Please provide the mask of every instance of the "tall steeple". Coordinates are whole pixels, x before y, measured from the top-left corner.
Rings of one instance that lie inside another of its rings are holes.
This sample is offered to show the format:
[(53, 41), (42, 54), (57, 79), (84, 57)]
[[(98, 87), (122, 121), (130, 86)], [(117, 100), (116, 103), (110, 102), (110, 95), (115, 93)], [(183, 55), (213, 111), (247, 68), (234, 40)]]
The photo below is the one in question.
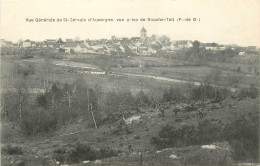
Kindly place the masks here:
[(140, 37), (143, 39), (145, 39), (147, 36), (146, 32), (148, 31), (143, 27), (140, 32)]

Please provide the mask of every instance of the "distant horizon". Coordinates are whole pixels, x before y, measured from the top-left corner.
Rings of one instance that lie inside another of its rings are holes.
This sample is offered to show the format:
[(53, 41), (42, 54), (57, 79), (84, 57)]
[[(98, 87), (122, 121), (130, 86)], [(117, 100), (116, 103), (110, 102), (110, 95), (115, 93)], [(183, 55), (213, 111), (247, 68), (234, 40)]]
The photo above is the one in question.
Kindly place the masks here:
[[(66, 42), (66, 39), (72, 39), (74, 41), (79, 41), (96, 40), (101, 40), (105, 39), (108, 40), (112, 40), (112, 38), (113, 36), (119, 39), (121, 38), (125, 38), (130, 39), (134, 37), (140, 37), (140, 35), (138, 36), (119, 36), (111, 35), (110, 37), (106, 38), (86, 38), (84, 39), (80, 38), (80, 36), (70, 37), (56, 37), (43, 39), (39, 40), (35, 40), (30, 38), (19, 39), (18, 41), (15, 41), (2, 38), (0, 38), (7, 41), (11, 41), (13, 43), (18, 43), (19, 40), (20, 40), (24, 41), (28, 39), (28, 40), (36, 42), (42, 42), (48, 40), (57, 40), (61, 38), (62, 40)], [(165, 36), (169, 37), (171, 42), (176, 41), (194, 41), (196, 40), (200, 42), (201, 43), (215, 43), (223, 45), (235, 45), (243, 47), (253, 46), (257, 46), (255, 47), (260, 48), (260, 46), (254, 45), (241, 45), (237, 43), (223, 43), (215, 41), (203, 41), (195, 39), (172, 39), (172, 38), (168, 36), (163, 34), (159, 35), (155, 34), (152, 34), (147, 36), (148, 37), (152, 37), (150, 36), (155, 35), (159, 37), (161, 36)], [(79, 40), (74, 39), (77, 38), (79, 37)]]

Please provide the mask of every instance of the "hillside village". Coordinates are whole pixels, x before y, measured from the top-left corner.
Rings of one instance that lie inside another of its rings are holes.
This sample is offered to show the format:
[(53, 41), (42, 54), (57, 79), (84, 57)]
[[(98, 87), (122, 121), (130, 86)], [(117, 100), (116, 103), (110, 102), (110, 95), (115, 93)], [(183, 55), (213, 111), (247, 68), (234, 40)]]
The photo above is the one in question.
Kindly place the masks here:
[[(188, 40), (171, 40), (166, 36), (159, 36), (153, 35), (149, 37), (147, 34), (147, 30), (143, 27), (140, 31), (140, 37), (124, 38), (118, 38), (112, 35), (111, 39), (89, 40), (80, 40), (66, 39), (64, 40), (60, 38), (58, 39), (47, 39), (43, 41), (32, 41), (28, 39), (15, 43), (2, 39), (0, 41), (0, 46), (3, 48), (11, 48), (38, 49), (42, 49), (46, 48), (59, 50), (59, 52), (70, 53), (87, 54), (85, 53), (92, 54), (119, 55), (136, 55), (149, 56), (156, 55), (169, 54), (182, 50), (187, 49), (192, 47), (194, 41)], [(242, 47), (234, 44), (232, 45), (224, 45), (213, 42), (211, 43), (200, 43), (199, 47), (208, 51), (215, 52), (220, 52), (226, 50), (231, 50), (236, 51), (238, 55), (243, 55), (255, 53), (260, 50), (255, 46)], [(2, 48), (1, 54), (6, 54)]]
[(173, 40), (166, 36), (148, 35), (147, 30), (142, 26), (139, 37), (125, 38), (118, 38), (114, 36), (109, 39), (92, 40), (66, 39), (49, 39), (40, 42), (27, 39), (16, 43), (1, 39), (1, 86), (0, 90), (1, 98), (0, 112), (1, 116), (1, 165), (6, 166), (106, 166), (137, 166), (156, 165), (160, 166), (189, 165), (241, 166), (246, 165), (256, 166), (259, 161), (259, 77), (259, 62), (260, 50), (255, 46), (242, 47), (237, 45), (226, 45), (215, 43), (202, 43), (198, 41), (182, 40)]

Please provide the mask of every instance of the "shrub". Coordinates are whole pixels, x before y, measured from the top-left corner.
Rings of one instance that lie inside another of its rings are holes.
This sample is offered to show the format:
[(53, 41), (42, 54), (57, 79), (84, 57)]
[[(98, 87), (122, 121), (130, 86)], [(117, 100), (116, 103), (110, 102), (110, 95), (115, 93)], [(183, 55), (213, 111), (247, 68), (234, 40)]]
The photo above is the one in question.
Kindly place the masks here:
[(141, 90), (136, 96), (136, 104), (139, 106), (145, 106), (150, 104), (148, 96), (142, 91), (144, 90)]
[(9, 144), (7, 145), (2, 147), (1, 149), (1, 153), (11, 155), (23, 155), (23, 153), (22, 148), (17, 146), (13, 146)]
[(206, 120), (199, 123), (197, 129), (197, 138), (196, 143), (199, 144), (206, 144), (221, 140), (222, 136), (222, 130), (220, 126), (219, 125), (209, 121), (210, 120)]
[[(194, 126), (185, 126), (179, 129), (175, 129), (174, 127), (167, 125), (165, 126), (159, 131), (159, 135), (156, 137), (152, 137), (150, 141), (157, 149), (161, 149), (176, 146), (182, 146), (202, 144), (208, 144), (225, 140), (228, 141), (233, 150), (234, 151), (232, 155), (235, 160), (244, 161), (247, 159), (251, 160), (248, 162), (258, 162), (259, 152), (259, 139), (258, 135), (259, 131), (259, 124), (258, 120), (250, 120), (243, 118), (242, 118), (230, 123), (223, 130), (219, 125), (214, 123), (207, 120), (200, 123), (196, 129)], [(196, 160), (193, 155), (192, 159)]]
[(34, 66), (30, 65), (26, 66), (22, 65), (18, 65), (17, 68), (18, 68), (17, 71), (18, 74), (22, 74), (24, 76), (33, 75), (35, 73), (35, 69)]
[(229, 142), (231, 146), (234, 150), (234, 154), (233, 155), (234, 159), (239, 160), (251, 159), (252, 160), (257, 161), (259, 156), (259, 134), (258, 136), (259, 130), (259, 123), (257, 119), (253, 124), (253, 122), (244, 118), (241, 118), (233, 122), (226, 126), (223, 132), (224, 132), (224, 138)]
[(86, 160), (95, 161), (95, 160), (104, 158), (113, 157), (118, 155), (118, 151), (115, 151), (107, 147), (96, 150), (85, 144), (83, 144), (77, 143), (75, 147), (69, 150), (69, 149), (67, 150), (63, 148), (58, 149), (54, 151), (54, 159), (62, 163), (72, 164), (75, 163), (79, 163), (82, 161)]
[(239, 92), (238, 97), (239, 95), (239, 99), (243, 99), (248, 97), (249, 98), (256, 99), (259, 95), (258, 89), (252, 84), (251, 84), (249, 88), (245, 89), (243, 89)]
[(163, 100), (164, 102), (177, 101), (177, 102), (182, 100), (183, 99), (184, 99), (183, 93), (182, 93), (180, 88), (175, 88), (171, 87), (169, 90), (165, 90), (163, 96)]
[(21, 126), (22, 130), (26, 135), (30, 135), (41, 134), (49, 132), (55, 130), (57, 126), (58, 121), (58, 117), (57, 116), (53, 110), (47, 110), (40, 108), (38, 108), (38, 109), (30, 111), (27, 112), (26, 116), (22, 119)]
[(219, 102), (222, 101), (227, 98), (230, 94), (229, 90), (226, 88), (213, 87), (212, 85), (208, 84), (203, 85), (203, 84), (198, 87), (196, 87), (192, 88), (191, 92), (191, 96), (190, 94), (192, 100), (201, 100), (210, 99), (214, 99), (215, 102)]
[(179, 129), (175, 129), (174, 127), (167, 125), (165, 126), (163, 126), (161, 131), (159, 132), (159, 136), (157, 137), (152, 137), (150, 141), (151, 143), (155, 145), (157, 149), (161, 149), (169, 147), (178, 146), (184, 146), (189, 145), (194, 142), (196, 134), (193, 132), (196, 132), (194, 126), (185, 126)]
[(159, 132), (159, 136), (157, 137), (152, 137), (150, 141), (153, 145), (154, 144), (157, 149), (159, 149), (176, 146), (184, 146), (200, 144), (205, 144), (210, 143), (221, 140), (221, 130), (220, 126), (209, 121), (204, 121), (200, 123), (196, 129), (195, 126), (188, 126), (186, 125), (179, 129), (175, 129), (174, 127), (167, 125), (162, 127), (162, 128)]
[(131, 133), (130, 128), (129, 130), (128, 124), (127, 126), (123, 120), (120, 120), (118, 126), (117, 124), (117, 129), (114, 130), (113, 133), (118, 135), (129, 134)]
[(47, 108), (48, 104), (48, 102), (46, 93), (44, 94), (39, 94), (36, 99), (36, 102), (38, 106), (42, 107)]
[(109, 92), (106, 97), (104, 103), (104, 108), (103, 108), (106, 112), (107, 113), (107, 117), (113, 121), (118, 120), (123, 117), (126, 117), (130, 112), (131, 108), (132, 108), (136, 107), (135, 100), (130, 91), (119, 91), (118, 93), (114, 92)]

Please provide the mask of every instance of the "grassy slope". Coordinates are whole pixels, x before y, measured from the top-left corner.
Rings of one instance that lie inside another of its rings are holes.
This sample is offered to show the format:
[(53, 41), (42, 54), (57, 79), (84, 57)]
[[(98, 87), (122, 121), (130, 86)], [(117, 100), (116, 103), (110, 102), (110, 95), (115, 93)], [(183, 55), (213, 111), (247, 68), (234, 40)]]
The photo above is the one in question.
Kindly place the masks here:
[[(124, 163), (124, 154), (131, 154), (127, 146), (132, 144), (132, 148), (135, 153), (142, 152), (147, 152), (146, 156), (152, 155), (155, 149), (150, 143), (150, 138), (157, 135), (162, 126), (169, 124), (178, 127), (186, 124), (189, 125), (196, 125), (201, 121), (207, 119), (223, 125), (227, 124), (241, 116), (248, 117), (249, 112), (256, 116), (259, 106), (258, 99), (255, 100), (249, 99), (248, 100), (238, 101), (231, 100), (222, 102), (219, 109), (214, 109), (214, 106), (207, 105), (205, 110), (206, 116), (202, 119), (198, 119), (196, 111), (190, 112), (180, 112), (176, 117), (172, 111), (173, 105), (165, 111), (165, 117), (163, 118), (158, 116), (159, 111), (151, 108), (142, 109), (142, 113), (135, 114), (141, 117), (141, 121), (135, 121), (128, 126), (131, 132), (130, 134), (117, 135), (112, 132), (117, 128), (117, 123), (110, 125), (101, 126), (98, 130), (86, 127), (88, 123), (84, 122), (72, 123), (49, 135), (31, 138), (27, 138), (18, 133), (19, 129), (15, 127), (12, 129), (7, 124), (4, 128), (3, 135), (8, 134), (10, 139), (3, 139), (5, 144), (11, 143), (22, 147), (25, 155), (21, 158), (26, 158), (26, 160), (33, 160), (33, 162), (42, 161), (40, 160), (34, 160), (35, 156), (41, 158), (45, 158), (49, 161), (54, 150), (60, 147), (70, 148), (74, 146), (76, 142), (86, 143), (93, 147), (99, 148), (100, 147), (108, 147), (123, 151), (122, 156), (116, 159)], [(3, 161), (10, 161), (10, 158), (14, 157), (13, 160), (18, 160), (13, 156), (4, 156)], [(181, 122), (176, 122), (176, 119), (181, 119)], [(182, 158), (184, 154), (180, 153), (179, 154)], [(231, 102), (232, 107), (228, 108)], [(134, 161), (133, 157), (130, 161)], [(16, 128), (16, 132), (12, 132), (15, 130)]]
[[(219, 109), (214, 109), (211, 105), (207, 105), (205, 118), (201, 119), (197, 118), (197, 112), (188, 112), (190, 113), (180, 112), (176, 117), (172, 110), (174, 106), (172, 106), (165, 111), (165, 118), (158, 117), (159, 110), (148, 108), (141, 109), (143, 113), (135, 114), (143, 119), (139, 122), (135, 122), (129, 126), (132, 134), (122, 135), (116, 135), (112, 133), (117, 127), (117, 123), (110, 125), (101, 126), (98, 130), (86, 127), (88, 123), (80, 121), (76, 123), (74, 122), (65, 126), (54, 133), (49, 134), (45, 136), (39, 136), (26, 138), (26, 137), (22, 135), (18, 126), (14, 126), (7, 122), (2, 121), (2, 143), (6, 144), (10, 143), (16, 145), (21, 146), (24, 152), (24, 156), (3, 156), (2, 164), (12, 161), (24, 160), (27, 161), (28, 165), (37, 165), (48, 162), (48, 165), (52, 165), (54, 161), (51, 161), (52, 155), (54, 150), (60, 147), (65, 147), (70, 148), (74, 146), (76, 142), (87, 143), (91, 146), (96, 147), (101, 147), (108, 146), (114, 149), (123, 150), (125, 154), (130, 153), (127, 145), (132, 145), (134, 152), (143, 151), (141, 152), (153, 151), (154, 147), (150, 143), (150, 138), (157, 135), (162, 126), (169, 124), (179, 127), (186, 124), (190, 125), (194, 124), (195, 125), (200, 121), (207, 119), (223, 125), (232, 121), (243, 115), (247, 116), (249, 112), (253, 112), (254, 116), (257, 113), (259, 106), (258, 100), (247, 99), (249, 100), (237, 101), (224, 101)], [(111, 90), (116, 89), (120, 86), (122, 89), (129, 88), (133, 94), (137, 93), (140, 89), (161, 96), (162, 90), (167, 87), (170, 87), (172, 84), (165, 82), (162, 85), (162, 82), (151, 79), (137, 79), (133, 77), (98, 76), (85, 75), (87, 84), (95, 85), (96, 84), (101, 84), (103, 90)], [(73, 82), (75, 78), (83, 75), (76, 73), (70, 73), (66, 70), (62, 70), (59, 68), (54, 68), (56, 80), (58, 80), (62, 83), (68, 82), (69, 83)], [(178, 71), (187, 73), (191, 72), (196, 74), (196, 70), (185, 70), (185, 68), (176, 68), (176, 72)], [(27, 79), (33, 82), (37, 79), (38, 75), (37, 74)], [(118, 160), (122, 162), (127, 160), (127, 159), (122, 156), (115, 160)], [(50, 75), (50, 80), (53, 80), (53, 74)], [(152, 69), (152, 73), (156, 73), (156, 69)], [(181, 119), (181, 122), (176, 122), (176, 119)], [(130, 158), (129, 160), (135, 160), (135, 158)], [(231, 102), (232, 107), (228, 108)], [(204, 72), (209, 70), (200, 70)], [(150, 156), (155, 154), (151, 152)], [(179, 151), (175, 149), (174, 151)]]

